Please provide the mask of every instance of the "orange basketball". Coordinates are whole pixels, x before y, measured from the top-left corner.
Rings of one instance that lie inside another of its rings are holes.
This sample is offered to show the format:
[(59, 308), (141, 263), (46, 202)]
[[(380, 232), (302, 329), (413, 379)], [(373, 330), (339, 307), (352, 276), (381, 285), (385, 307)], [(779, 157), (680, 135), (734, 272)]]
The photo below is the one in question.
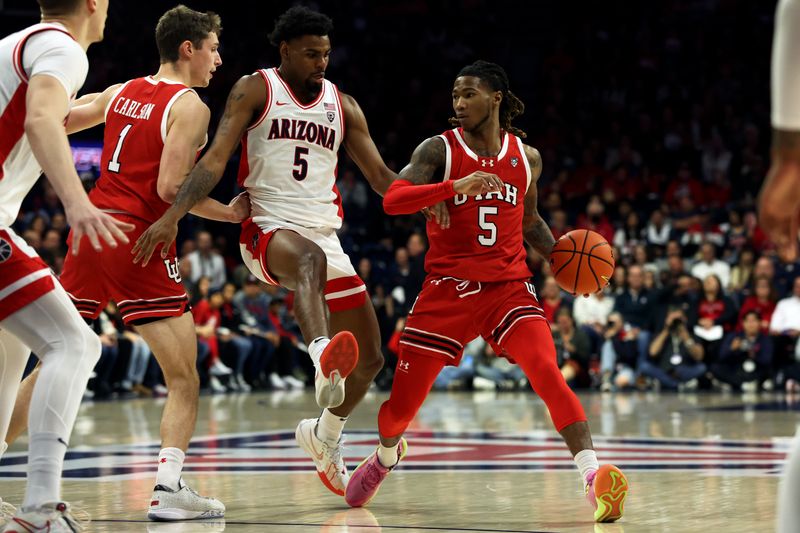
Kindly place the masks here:
[(553, 274), (557, 282), (562, 289), (574, 295), (586, 295), (600, 291), (607, 285), (613, 274), (615, 265), (612, 248), (606, 240), (599, 234), (593, 231), (584, 229), (576, 229), (562, 236), (555, 244), (551, 253), (550, 262)]

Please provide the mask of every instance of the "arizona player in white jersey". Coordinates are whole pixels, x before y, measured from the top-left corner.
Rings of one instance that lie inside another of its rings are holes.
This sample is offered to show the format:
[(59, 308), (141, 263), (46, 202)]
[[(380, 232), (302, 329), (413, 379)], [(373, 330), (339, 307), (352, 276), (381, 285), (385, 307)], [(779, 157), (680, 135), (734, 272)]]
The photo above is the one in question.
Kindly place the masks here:
[[(773, 130), (771, 164), (766, 180), (761, 189), (759, 201), (759, 218), (760, 225), (776, 245), (782, 260), (792, 262), (798, 259), (798, 229), (800, 225), (800, 72), (797, 67), (797, 58), (800, 53), (800, 0), (779, 0), (776, 11), (772, 53), (771, 78), (771, 96), (772, 100), (771, 121)], [(794, 438), (779, 488), (777, 506), (777, 533), (800, 533), (800, 426)]]
[[(364, 395), (383, 363), (376, 317), (362, 281), (357, 276), (336, 235), (342, 216), (338, 194), (335, 188), (337, 151), (342, 144), (376, 191), (382, 195), (396, 176), (384, 163), (368, 131), (366, 120), (357, 102), (324, 78), (332, 45), (328, 36), (333, 26), (329, 17), (302, 7), (293, 7), (278, 18), (270, 41), (280, 49), (281, 66), (241, 78), (233, 87), (212, 145), (187, 178), (169, 210), (137, 242), (137, 260), (147, 261), (158, 245), (169, 246), (175, 239), (178, 220), (220, 180), (227, 162), (241, 141), (243, 154), (239, 177), (250, 195), (253, 219), (243, 226), (241, 244), (245, 263), (260, 279), (295, 290), (295, 313), (317, 370), (317, 402), (324, 408), (320, 418), (300, 421), (296, 433), (299, 444), (314, 460), (321, 481), (333, 492), (342, 496), (349, 477), (341, 455), (340, 436), (347, 417)], [(352, 369), (345, 386), (341, 383)]]
[(89, 67), (85, 52), (90, 44), (102, 40), (108, 5), (107, 0), (39, 0), (42, 22), (0, 40), (0, 228), (0, 454), (5, 448), (5, 437), (22, 373), (32, 349), (41, 361), (40, 378), (33, 391), (29, 422), (30, 435), (27, 488), (21, 509), (7, 525), (5, 531), (73, 531), (75, 526), (67, 504), (61, 501), (60, 480), (66, 448), (88, 378), (101, 352), (100, 342), (92, 330), (83, 322), (64, 290), (36, 253), (9, 227), (16, 219), (22, 201), (44, 170), (64, 205), (78, 244), (84, 234), (96, 250), (101, 248), (98, 234), (110, 246), (129, 241), (123, 232), (133, 228), (99, 211), (89, 202), (74, 167), (64, 127), (72, 100), (84, 82)]

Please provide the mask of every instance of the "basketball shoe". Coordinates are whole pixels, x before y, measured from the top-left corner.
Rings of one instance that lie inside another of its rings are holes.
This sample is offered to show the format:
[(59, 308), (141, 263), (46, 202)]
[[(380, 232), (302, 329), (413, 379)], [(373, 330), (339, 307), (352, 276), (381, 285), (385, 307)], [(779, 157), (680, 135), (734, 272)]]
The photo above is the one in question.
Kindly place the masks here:
[(316, 437), (315, 428), (319, 419), (305, 419), (300, 422), (296, 429), (296, 439), (299, 445), (312, 459), (316, 467), (317, 473), (323, 484), (331, 491), (340, 496), (344, 496), (345, 487), (348, 485), (349, 475), (342, 456), (341, 440), (334, 445)]
[(16, 508), (12, 504), (5, 502), (0, 497), (0, 528), (4, 527), (13, 517), (16, 512)]
[(345, 398), (345, 380), (355, 367), (358, 361), (358, 345), (354, 336), (349, 331), (342, 331), (335, 335), (325, 347), (322, 352), (318, 365), (316, 365), (315, 386), (315, 395), (317, 403), (321, 408), (335, 408), (342, 404)]
[(614, 522), (622, 517), (624, 509), (624, 503), (628, 493), (629, 486), (626, 476), (614, 465), (602, 465), (598, 470), (590, 475), (585, 487), (586, 497), (595, 510), (594, 516), (595, 522)]
[(77, 533), (84, 530), (89, 520), (81, 521), (72, 516), (69, 504), (62, 502), (51, 502), (29, 511), (20, 510), (8, 523), (2, 531), (8, 533), (29, 533), (39, 531), (45, 531), (49, 533)]
[(402, 437), (397, 451), (398, 455), (398, 461), (393, 467), (386, 467), (381, 464), (375, 451), (369, 456), (355, 469), (347, 486), (345, 497), (347, 503), (352, 507), (360, 507), (368, 504), (377, 493), (381, 484), (388, 475), (399, 463), (405, 456), (408, 450), (408, 446), (405, 439)]
[(220, 501), (214, 498), (200, 496), (197, 492), (185, 485), (180, 478), (177, 491), (158, 484), (154, 489), (147, 516), (150, 520), (165, 521), (201, 519), (211, 519), (224, 517), (225, 507)]

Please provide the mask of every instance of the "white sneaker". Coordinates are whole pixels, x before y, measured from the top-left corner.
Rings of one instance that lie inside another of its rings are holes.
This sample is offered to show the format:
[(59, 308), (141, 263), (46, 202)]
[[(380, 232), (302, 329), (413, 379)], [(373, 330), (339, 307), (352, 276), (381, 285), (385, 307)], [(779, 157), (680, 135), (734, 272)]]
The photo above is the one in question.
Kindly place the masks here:
[(197, 492), (185, 485), (181, 478), (178, 490), (173, 490), (162, 485), (157, 485), (154, 489), (151, 499), (150, 507), (147, 515), (148, 519), (158, 521), (168, 521), (198, 519), (212, 519), (224, 517), (225, 507), (220, 501), (214, 498), (200, 496)]
[(315, 362), (315, 397), (319, 408), (334, 408), (340, 406), (345, 401), (345, 380), (357, 365), (359, 355), (357, 342), (353, 334), (347, 331), (343, 331), (336, 334), (324, 348), (318, 362)]
[(238, 384), (239, 388), (242, 392), (249, 392), (253, 389), (252, 388), (246, 381), (243, 376), (244, 375), (239, 374), (234, 378)]
[(276, 373), (272, 372), (269, 376), (269, 379), (271, 387), (276, 390), (286, 390), (288, 387), (287, 383)]
[(224, 364), (218, 359), (209, 369), (209, 374), (213, 376), (224, 376), (232, 374), (232, 370)]
[(0, 497), (0, 527), (5, 526), (14, 516), (17, 510), (12, 504), (5, 502)]
[(220, 381), (216, 376), (212, 375), (209, 378), (209, 385), (213, 393), (223, 393), (228, 392), (226, 388)]
[(7, 533), (28, 533), (36, 531), (45, 531), (49, 533), (76, 533), (84, 530), (89, 521), (80, 521), (71, 515), (69, 503), (61, 502), (54, 502), (45, 504), (34, 510), (26, 512), (19, 510), (15, 516), (7, 523), (3, 531)]
[(305, 383), (292, 375), (287, 375), (282, 378), (285, 383), (291, 388), (295, 390), (303, 390), (305, 387)]
[(349, 475), (342, 456), (341, 440), (334, 445), (320, 439), (316, 436), (315, 431), (318, 419), (304, 419), (298, 425), (296, 431), (296, 439), (299, 445), (312, 459), (316, 467), (319, 478), (326, 487), (339, 496), (343, 496), (349, 479)]
[(494, 381), (484, 378), (480, 376), (474, 376), (473, 379), (473, 387), (478, 390), (494, 390), (498, 387)]

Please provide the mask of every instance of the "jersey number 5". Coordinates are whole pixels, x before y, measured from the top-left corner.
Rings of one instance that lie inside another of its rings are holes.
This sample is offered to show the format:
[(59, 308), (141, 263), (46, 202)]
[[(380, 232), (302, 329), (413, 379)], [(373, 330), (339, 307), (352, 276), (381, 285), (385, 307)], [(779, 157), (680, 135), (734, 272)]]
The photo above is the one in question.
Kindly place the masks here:
[(294, 162), (294, 166), (300, 168), (294, 168), (292, 173), (294, 178), (298, 181), (302, 181), (306, 178), (308, 171), (308, 162), (302, 157), (308, 155), (309, 151), (308, 147), (297, 146), (295, 151)]
[(495, 244), (497, 239), (497, 228), (494, 222), (488, 220), (489, 215), (498, 215), (498, 206), (480, 206), (478, 211), (479, 219), (478, 223), (480, 228), (489, 234), (479, 234), (477, 238), (479, 243), (483, 246), (489, 247)]
[(119, 135), (118, 141), (111, 158), (108, 164), (108, 169), (110, 172), (119, 173), (121, 166), (119, 160), (121, 150), (126, 137), (128, 133), (132, 127), (132, 124), (127, 124), (121, 131)]

